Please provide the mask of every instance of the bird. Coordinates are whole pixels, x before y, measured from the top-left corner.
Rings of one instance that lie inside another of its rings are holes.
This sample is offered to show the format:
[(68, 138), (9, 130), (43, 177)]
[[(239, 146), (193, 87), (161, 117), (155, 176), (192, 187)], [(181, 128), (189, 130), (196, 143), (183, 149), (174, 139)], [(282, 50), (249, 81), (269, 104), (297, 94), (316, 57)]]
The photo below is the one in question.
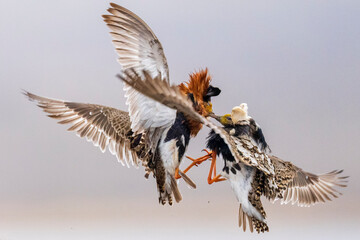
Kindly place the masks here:
[[(24, 91), (29, 100), (34, 101), (52, 118), (58, 119), (60, 124), (73, 124), (68, 130), (75, 131), (81, 137), (85, 137), (91, 141), (103, 151), (108, 147), (111, 153), (117, 156), (118, 160), (125, 165), (132, 165), (136, 167), (141, 163), (145, 168), (145, 178), (152, 173), (156, 180), (160, 203), (172, 205), (174, 196), (176, 202), (182, 201), (182, 197), (177, 185), (176, 178), (183, 178), (191, 188), (196, 188), (196, 184), (185, 174), (179, 170), (179, 166), (188, 145), (191, 137), (195, 137), (202, 127), (202, 123), (188, 118), (181, 113), (167, 107), (136, 91), (129, 85), (125, 84), (124, 88), (128, 112), (110, 107), (93, 104), (79, 103), (43, 97)], [(123, 73), (130, 70), (137, 74), (147, 74), (154, 78), (160, 77), (162, 81), (169, 82), (169, 69), (162, 45), (150, 27), (139, 17), (129, 10), (114, 3), (110, 3), (109, 15), (103, 15), (103, 19), (109, 28)], [(197, 113), (205, 117), (212, 113), (212, 107), (211, 98), (219, 95), (222, 90), (211, 85), (211, 78), (206, 67), (189, 75), (189, 80), (177, 86), (182, 95), (186, 97), (196, 108)]]
[[(171, 196), (173, 193), (177, 203), (182, 199), (175, 180), (181, 176), (190, 186), (195, 189), (196, 185), (179, 170), (179, 165), (189, 143), (190, 137), (195, 137), (202, 127), (200, 122), (187, 119), (181, 112), (168, 108), (137, 92), (130, 86), (126, 84), (124, 88), (128, 106), (132, 131), (136, 134), (144, 134), (147, 146), (154, 155), (150, 164), (154, 171), (156, 178), (158, 189), (160, 193), (159, 200), (164, 205), (166, 201), (171, 202)], [(169, 82), (169, 69), (162, 45), (154, 33), (146, 23), (139, 17), (129, 10), (111, 2), (111, 8), (107, 9), (110, 15), (103, 15), (104, 20), (111, 31), (110, 33), (117, 52), (119, 56), (118, 60), (122, 66), (124, 72), (131, 69), (133, 72), (140, 75), (145, 73), (154, 78), (159, 77), (164, 81)], [(211, 78), (206, 69), (190, 74), (189, 81), (178, 86), (182, 94), (189, 98), (196, 106), (197, 112), (204, 116), (208, 116), (212, 111), (211, 98), (220, 94), (221, 90), (210, 85)]]
[[(269, 231), (266, 219), (266, 215), (260, 197), (264, 196), (269, 200), (273, 202), (280, 199), (282, 203), (290, 203), (302, 206), (310, 206), (320, 202), (330, 201), (342, 194), (334, 187), (347, 187), (347, 176), (340, 175), (344, 170), (337, 170), (317, 175), (303, 170), (292, 163), (266, 153), (267, 146), (262, 143), (258, 146), (257, 141), (258, 136), (250, 131), (246, 133), (236, 134), (236, 126), (240, 119), (245, 116), (249, 120), (247, 105), (240, 105), (241, 111), (237, 105), (230, 114), (218, 116), (213, 113), (206, 117), (202, 116), (196, 111), (193, 103), (181, 93), (177, 86), (171, 85), (159, 77), (153, 78), (145, 72), (141, 76), (132, 71), (127, 71), (124, 76), (118, 77), (137, 91), (162, 104), (183, 113), (187, 117), (202, 123), (211, 129), (208, 137), (207, 146), (211, 151), (199, 159), (190, 159), (194, 162), (183, 172), (185, 173), (193, 166), (200, 164), (206, 160), (211, 158), (211, 164), (208, 179), (209, 184), (222, 181), (228, 180), (239, 202), (239, 225), (246, 232), (247, 222), (252, 233), (255, 228), (258, 233)], [(224, 162), (224, 166), (220, 174), (216, 175), (216, 155), (222, 155)], [(221, 122), (222, 127), (216, 125), (210, 121), (208, 117), (212, 117)], [(259, 139), (265, 140), (264, 135)]]
[[(212, 117), (220, 122), (228, 135), (229, 141), (225, 142), (223, 136), (218, 135), (213, 129), (209, 134), (207, 140), (207, 147), (209, 150), (206, 155), (197, 159), (192, 159), (193, 163), (183, 172), (187, 172), (192, 166), (200, 164), (208, 159), (212, 161), (208, 178), (208, 183), (210, 183), (228, 180), (239, 203), (239, 225), (246, 232), (247, 220), (251, 233), (255, 228), (258, 233), (261, 232), (269, 231), (266, 219), (266, 213), (262, 205), (260, 197), (264, 196), (269, 200), (273, 202), (280, 199), (282, 203), (291, 203), (300, 206), (310, 206), (320, 202), (328, 201), (342, 194), (333, 187), (346, 187), (346, 184), (348, 176), (339, 176), (344, 170), (337, 170), (327, 173), (318, 175), (305, 171), (288, 161), (285, 161), (276, 156), (266, 154), (268, 146), (263, 135), (262, 131), (252, 118), (247, 113), (247, 104), (243, 103), (233, 108), (231, 114), (226, 114), (222, 116), (211, 115)], [(220, 155), (224, 161), (224, 166), (220, 174), (216, 175), (216, 169), (215, 167), (216, 157)], [(251, 130), (253, 126), (258, 126), (255, 131)], [(240, 158), (233, 154), (238, 151)]]

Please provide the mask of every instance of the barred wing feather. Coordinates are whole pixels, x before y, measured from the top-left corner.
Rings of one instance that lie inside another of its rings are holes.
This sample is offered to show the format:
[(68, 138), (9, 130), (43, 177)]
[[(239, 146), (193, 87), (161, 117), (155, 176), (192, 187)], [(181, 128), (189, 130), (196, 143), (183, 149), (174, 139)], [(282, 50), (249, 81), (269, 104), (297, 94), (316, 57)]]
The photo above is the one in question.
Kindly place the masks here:
[(157, 37), (146, 23), (138, 16), (129, 10), (111, 2), (111, 7), (107, 10), (112, 15), (103, 15), (104, 20), (112, 32), (110, 33), (117, 52), (119, 56), (118, 60), (124, 70), (132, 68), (139, 74), (144, 70), (148, 71), (152, 77), (156, 77), (160, 75), (167, 81), (169, 81), (169, 73), (167, 61), (161, 44)]
[(284, 161), (275, 156), (269, 156), (274, 164), (277, 178), (282, 180), (284, 185), (286, 183), (286, 189), (282, 193), (281, 203), (284, 204), (291, 203), (300, 206), (310, 206), (320, 202), (330, 201), (335, 198), (342, 194), (334, 188), (339, 187), (346, 187), (348, 176), (341, 176), (342, 170), (335, 170), (331, 172), (317, 175), (312, 173), (307, 172), (296, 166), (290, 162)]
[[(124, 70), (133, 69), (136, 73), (141, 75), (144, 70), (153, 77), (160, 77), (165, 81), (169, 82), (169, 73), (167, 61), (161, 44), (157, 37), (146, 23), (138, 16), (129, 10), (111, 2), (111, 7), (107, 10), (112, 15), (104, 15), (103, 17), (108, 26), (111, 30), (111, 35), (119, 58), (118, 60)], [(168, 108), (137, 92), (129, 86), (125, 84), (124, 88), (131, 121), (131, 127), (134, 132), (148, 132), (150, 139), (158, 129), (164, 129), (170, 126), (174, 123), (176, 116), (176, 111)], [(157, 142), (157, 138), (148, 140), (150, 143)]]
[(24, 91), (24, 95), (28, 97), (29, 100), (37, 102), (38, 106), (52, 118), (57, 119), (59, 124), (71, 124), (69, 131), (75, 131), (79, 137), (84, 137), (100, 148), (103, 153), (108, 146), (110, 152), (117, 157), (118, 161), (123, 164), (129, 166), (131, 164), (137, 167), (140, 160), (135, 152), (131, 148), (128, 134), (131, 133), (129, 113), (113, 108), (99, 105), (62, 101), (38, 96), (29, 92)]

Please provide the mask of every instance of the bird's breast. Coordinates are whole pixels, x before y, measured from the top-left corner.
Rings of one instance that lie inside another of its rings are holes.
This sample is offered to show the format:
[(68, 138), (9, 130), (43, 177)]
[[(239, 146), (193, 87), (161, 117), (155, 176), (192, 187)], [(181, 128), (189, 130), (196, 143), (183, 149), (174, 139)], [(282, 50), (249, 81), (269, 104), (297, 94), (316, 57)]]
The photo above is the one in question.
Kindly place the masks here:
[(207, 148), (211, 150), (212, 151), (214, 151), (218, 154), (216, 155), (220, 155), (224, 158), (223, 159), (231, 162), (235, 162), (235, 160), (229, 148), (229, 147), (220, 136), (212, 130), (209, 134), (207, 140)]
[(176, 119), (174, 123), (168, 130), (164, 132), (160, 140), (159, 147), (160, 152), (163, 163), (165, 168), (170, 169), (174, 169), (179, 166), (181, 160), (184, 154), (189, 143), (190, 137), (190, 129), (184, 116), (182, 113), (177, 113)]

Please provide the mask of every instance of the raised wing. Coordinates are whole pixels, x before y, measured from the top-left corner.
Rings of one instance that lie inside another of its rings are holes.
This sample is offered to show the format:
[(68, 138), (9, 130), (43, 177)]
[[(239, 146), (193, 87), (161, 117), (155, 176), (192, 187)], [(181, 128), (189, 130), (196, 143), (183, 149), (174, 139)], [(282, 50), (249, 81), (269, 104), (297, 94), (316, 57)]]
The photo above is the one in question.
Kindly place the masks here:
[[(164, 54), (163, 49), (160, 42), (147, 24), (139, 17), (127, 9), (111, 2), (111, 8), (107, 9), (111, 15), (103, 15), (104, 20), (112, 31), (111, 33), (116, 50), (119, 56), (119, 61), (124, 71), (131, 69), (140, 75), (145, 71), (153, 77), (160, 77), (165, 81), (169, 81), (169, 72), (166, 58)], [(174, 123), (176, 116), (176, 111), (171, 110), (135, 91), (130, 87), (125, 84), (124, 88), (131, 121), (131, 127), (134, 132), (148, 132), (149, 142), (154, 146), (157, 142), (157, 130), (166, 128), (170, 126)]]
[[(344, 170), (337, 170), (324, 174), (317, 175), (304, 171), (300, 168), (297, 167), (290, 162), (286, 162), (276, 157), (272, 156), (271, 157), (276, 169), (279, 164), (277, 163), (280, 162), (287, 165), (287, 171), (287, 176), (283, 175), (279, 177), (286, 179), (292, 176), (289, 180), (286, 190), (283, 193), (283, 197), (281, 200), (282, 205), (287, 203), (296, 204), (300, 206), (310, 206), (320, 202), (330, 201), (335, 198), (342, 194), (333, 187), (346, 187), (347, 180), (348, 176), (339, 176)], [(281, 175), (281, 172), (278, 173)]]
[(110, 3), (111, 7), (107, 10), (112, 15), (103, 15), (104, 20), (112, 32), (110, 32), (119, 57), (118, 61), (122, 66), (123, 70), (133, 68), (139, 75), (144, 70), (148, 71), (152, 77), (162, 76), (164, 80), (169, 81), (169, 73), (167, 61), (160, 42), (148, 25), (139, 17), (132, 12), (125, 8), (113, 3)]
[(100, 105), (69, 102), (41, 97), (25, 91), (24, 94), (32, 101), (36, 101), (39, 107), (42, 108), (44, 112), (48, 113), (49, 117), (59, 120), (58, 123), (63, 124), (73, 124), (67, 131), (75, 131), (79, 137), (84, 137), (100, 148), (103, 153), (108, 146), (110, 152), (117, 157), (118, 161), (125, 165), (129, 166), (129, 163), (133, 165), (137, 166), (140, 161), (136, 153), (131, 147), (131, 143), (130, 139), (132, 135), (130, 119), (128, 113), (117, 109)]

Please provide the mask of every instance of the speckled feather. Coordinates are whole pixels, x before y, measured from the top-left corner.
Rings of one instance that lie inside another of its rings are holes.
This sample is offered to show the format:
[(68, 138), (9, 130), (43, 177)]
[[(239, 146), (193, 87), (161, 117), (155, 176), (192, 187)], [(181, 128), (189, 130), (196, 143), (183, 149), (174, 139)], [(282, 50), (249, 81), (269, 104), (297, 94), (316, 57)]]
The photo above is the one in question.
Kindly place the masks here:
[[(251, 183), (251, 189), (248, 193), (248, 201), (262, 217), (258, 218), (254, 214), (248, 215), (252, 210), (243, 207), (244, 200), (238, 196), (240, 202), (239, 213), (239, 226), (242, 226), (245, 232), (247, 224), (252, 232), (255, 227), (257, 232), (264, 232), (270, 230), (265, 222), (266, 214), (263, 208), (260, 197), (264, 196), (268, 199), (274, 201), (280, 198), (282, 203), (288, 203), (297, 204), (300, 206), (309, 206), (320, 202), (331, 201), (332, 198), (336, 198), (341, 194), (333, 187), (346, 187), (346, 176), (339, 176), (343, 171), (333, 171), (325, 174), (317, 175), (306, 172), (296, 166), (290, 162), (286, 162), (275, 156), (269, 155), (259, 150), (251, 139), (249, 135), (243, 134), (238, 135), (230, 134), (232, 127), (224, 125), (224, 129), (232, 141), (225, 142), (212, 131), (209, 135), (207, 145), (212, 150), (223, 156), (225, 166), (222, 174), (230, 181), (232, 186), (236, 185), (233, 181), (237, 179), (233, 177), (241, 173), (241, 168), (231, 168), (231, 172), (228, 166), (236, 166), (233, 162), (239, 162), (244, 163), (243, 158), (239, 159), (233, 155), (228, 155), (232, 153), (228, 149), (238, 149), (240, 155), (248, 155), (250, 163), (256, 162), (259, 164), (251, 166), (257, 168), (255, 175)], [(273, 171), (273, 175), (263, 171), (264, 166), (260, 167), (264, 162), (259, 160), (259, 154), (263, 155), (267, 162)], [(245, 206), (249, 204), (245, 201)], [(225, 145), (230, 143), (234, 145)]]
[(137, 139), (136, 146), (131, 146), (134, 139), (130, 126), (130, 119), (128, 113), (117, 109), (100, 105), (79, 103), (52, 99), (38, 96), (28, 92), (23, 93), (32, 101), (36, 101), (41, 109), (48, 114), (48, 116), (57, 120), (61, 124), (71, 124), (67, 131), (75, 131), (79, 137), (84, 137), (89, 141), (93, 142), (94, 145), (99, 147), (103, 153), (108, 148), (111, 153), (117, 157), (118, 161), (125, 165), (129, 166), (131, 164), (137, 167), (140, 161), (145, 166), (147, 166), (149, 151), (141, 140)]

